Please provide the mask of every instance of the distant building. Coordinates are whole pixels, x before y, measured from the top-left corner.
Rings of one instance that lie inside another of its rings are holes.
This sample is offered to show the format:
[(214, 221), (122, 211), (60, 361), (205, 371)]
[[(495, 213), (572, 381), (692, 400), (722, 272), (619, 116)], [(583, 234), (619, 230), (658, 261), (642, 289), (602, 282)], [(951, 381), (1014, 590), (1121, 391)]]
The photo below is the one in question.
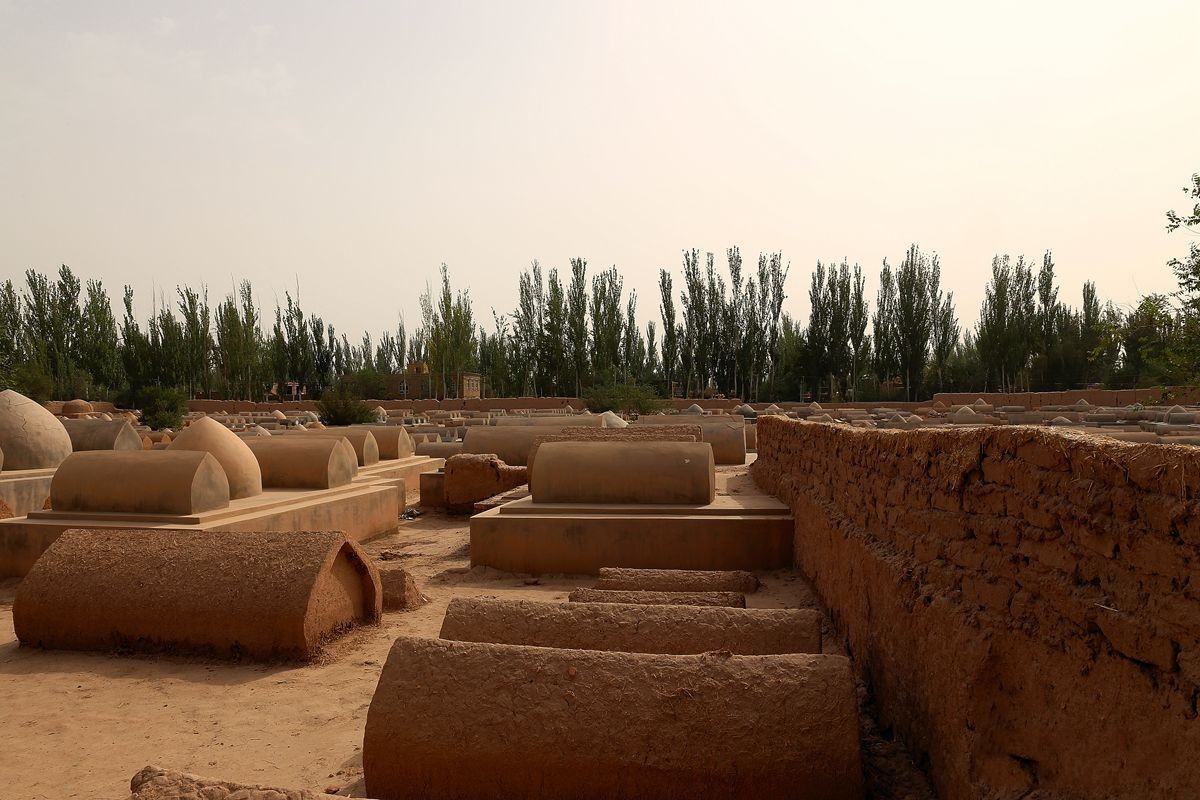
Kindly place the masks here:
[(290, 381), (283, 384), (273, 384), (269, 394), (281, 401), (300, 401), (306, 399), (307, 395), (307, 390), (297, 382)]
[[(401, 373), (394, 373), (388, 376), (387, 394), (390, 399), (420, 400), (425, 399), (439, 399), (442, 393), (440, 376), (433, 374), (424, 362), (417, 362)], [(459, 385), (448, 387), (448, 396), (464, 399), (476, 399), (482, 397), (482, 381), (480, 373), (466, 372), (461, 374)]]

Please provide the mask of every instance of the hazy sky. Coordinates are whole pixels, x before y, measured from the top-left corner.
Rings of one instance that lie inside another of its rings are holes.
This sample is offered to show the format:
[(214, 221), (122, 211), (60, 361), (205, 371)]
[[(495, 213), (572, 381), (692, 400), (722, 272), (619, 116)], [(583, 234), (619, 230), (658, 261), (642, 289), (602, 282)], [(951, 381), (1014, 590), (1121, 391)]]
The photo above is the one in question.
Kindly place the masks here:
[(147, 313), (152, 288), (205, 282), (215, 302), (240, 278), (250, 278), (266, 308), (299, 282), (302, 303), (352, 335), (418, 320), (418, 294), (445, 261), (456, 284), (470, 287), (478, 318), (516, 305), (516, 274), (535, 258), (548, 268), (581, 254), (596, 270), (615, 263), (639, 294), (641, 318), (657, 317), (659, 266), (678, 270), (684, 247), (716, 251), (737, 243), (751, 262), (760, 250), (782, 250), (792, 269), (785, 309), (806, 317), (808, 276), (816, 259), (860, 261), (873, 291), (882, 257), (897, 262), (913, 240), (942, 256), (944, 283), (955, 291), (963, 321), (974, 321), (993, 253), (1055, 254), (1065, 300), (1076, 304), (1085, 278), (1122, 305), (1174, 285), (1164, 260), (1186, 250), (1185, 233), (1165, 234), (1163, 211), (1182, 204), (1181, 186), (1200, 165), (1200, 107), (1194, 82), (1200, 2), (872, 3), (438, 2), (0, 2), (0, 279), (68, 262), (81, 276), (102, 278), (116, 299), (129, 282)]

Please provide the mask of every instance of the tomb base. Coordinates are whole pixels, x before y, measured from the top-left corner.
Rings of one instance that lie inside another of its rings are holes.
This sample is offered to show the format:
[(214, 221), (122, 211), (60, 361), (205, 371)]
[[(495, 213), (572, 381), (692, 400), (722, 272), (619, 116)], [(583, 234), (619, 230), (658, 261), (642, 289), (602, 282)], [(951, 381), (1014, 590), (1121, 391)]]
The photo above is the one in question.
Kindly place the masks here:
[(34, 510), (41, 510), (50, 494), (50, 486), (56, 468), (0, 471), (0, 500), (14, 517), (23, 516)]
[(0, 521), (0, 577), (23, 577), (40, 556), (65, 529), (80, 528), (275, 531), (335, 530), (343, 533), (352, 541), (361, 542), (396, 530), (398, 518), (404, 508), (404, 498), (394, 482), (386, 479), (368, 482), (355, 482), (346, 486), (324, 490), (266, 490), (260, 495), (231, 501), (227, 507), (190, 515), (166, 515), (110, 512), (96, 513), (34, 510), (25, 516)]
[(436, 471), (444, 467), (445, 459), (426, 456), (415, 455), (399, 459), (383, 460), (366, 467), (360, 467), (355, 482), (368, 482), (382, 479), (394, 481), (399, 486), (402, 482), (405, 493), (419, 491), (422, 474)]
[(529, 496), (481, 513), (470, 519), (471, 563), (511, 572), (597, 574), (601, 567), (623, 567), (700, 570), (765, 570), (792, 566), (794, 523), (788, 508), (769, 495), (747, 493), (734, 495), (719, 495), (707, 505), (598, 505), (534, 503)]

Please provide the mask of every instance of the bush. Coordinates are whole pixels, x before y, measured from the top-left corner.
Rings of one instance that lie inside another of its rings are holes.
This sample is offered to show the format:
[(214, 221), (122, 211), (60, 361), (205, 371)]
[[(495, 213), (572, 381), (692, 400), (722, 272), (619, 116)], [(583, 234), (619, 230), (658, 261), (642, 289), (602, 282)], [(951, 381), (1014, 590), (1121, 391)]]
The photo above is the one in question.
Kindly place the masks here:
[(327, 425), (348, 425), (375, 422), (375, 416), (374, 411), (354, 393), (345, 387), (340, 387), (333, 389), (327, 390), (317, 404), (318, 414), (322, 422)]
[(33, 363), (27, 363), (16, 366), (9, 378), (4, 381), (5, 385), (11, 383), (11, 388), (37, 402), (42, 402), (53, 399), (54, 393), (54, 382), (52, 378)]
[(358, 398), (385, 398), (388, 390), (387, 377), (372, 367), (367, 367), (343, 377), (344, 390), (351, 396)]
[(178, 430), (182, 425), (183, 417), (186, 411), (186, 395), (177, 389), (157, 386), (149, 386), (142, 389), (137, 393), (135, 406), (142, 411), (142, 423), (156, 430), (167, 428)]
[(595, 385), (585, 392), (583, 398), (588, 409), (596, 413), (607, 411), (634, 414), (647, 414), (659, 411), (665, 406), (665, 402), (658, 395), (653, 387), (633, 384)]

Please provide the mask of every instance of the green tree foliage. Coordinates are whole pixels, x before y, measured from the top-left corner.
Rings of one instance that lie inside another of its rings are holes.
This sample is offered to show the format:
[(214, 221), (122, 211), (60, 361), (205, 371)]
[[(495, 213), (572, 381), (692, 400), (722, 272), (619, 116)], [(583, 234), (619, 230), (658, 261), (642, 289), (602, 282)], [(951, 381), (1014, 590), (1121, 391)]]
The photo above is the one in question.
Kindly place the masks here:
[(576, 396), (581, 394), (585, 380), (589, 379), (590, 357), (588, 346), (588, 315), (586, 281), (587, 263), (584, 258), (573, 258), (570, 263), (571, 267), (571, 279), (567, 293), (567, 331), (568, 341), (567, 348), (573, 372)]
[[(0, 350), (0, 382), (38, 398), (111, 395), (133, 402), (158, 402), (166, 389), (192, 396), (262, 399), (295, 383), (311, 397), (386, 396), (389, 374), (410, 368), (427, 370), (437, 396), (456, 397), (465, 371), (480, 371), (491, 394), (586, 395), (600, 405), (632, 411), (647, 385), (657, 394), (726, 395), (753, 401), (781, 399), (927, 399), (934, 391), (1043, 390), (1102, 384), (1115, 387), (1196, 382), (1200, 369), (1200, 252), (1192, 241), (1186, 255), (1168, 262), (1180, 286), (1175, 294), (1146, 296), (1128, 314), (1101, 300), (1093, 282), (1084, 283), (1079, 309), (1062, 302), (1052, 253), (1044, 253), (1039, 267), (1023, 256), (995, 255), (976, 324), (963, 330), (952, 293), (942, 291), (940, 259), (913, 244), (897, 266), (883, 260), (873, 307), (868, 302), (863, 268), (848, 261), (817, 263), (809, 279), (809, 316), (805, 321), (783, 313), (789, 267), (780, 253), (760, 253), (755, 271), (747, 268), (739, 247), (726, 248), (724, 270), (710, 251), (684, 250), (679, 282), (669, 269), (659, 270), (658, 318), (638, 326), (638, 298), (615, 266), (591, 275), (584, 258), (571, 258), (569, 277), (535, 262), (518, 276), (518, 306), (507, 314), (492, 309), (491, 331), (476, 323), (470, 292), (452, 286), (448, 268), (442, 264), (439, 285), (420, 294), (421, 320), (411, 333), (404, 325), (353, 341), (300, 304), (298, 288), (264, 315), (248, 282), (243, 282), (210, 309), (207, 288), (177, 287), (174, 302), (155, 296), (149, 319), (135, 318), (132, 288), (125, 287), (120, 321), (101, 282), (82, 283), (65, 264), (51, 276), (28, 270), (21, 285), (9, 279), (0, 285), (0, 334), (10, 346)], [(1168, 231), (1200, 226), (1200, 178), (1194, 176), (1186, 191), (1192, 210), (1167, 213)]]
[(186, 395), (178, 389), (160, 386), (146, 386), (135, 399), (136, 406), (141, 409), (143, 414), (142, 419), (145, 424), (157, 430), (168, 429), (180, 429), (186, 408)]
[(87, 394), (94, 397), (110, 397), (121, 390), (124, 378), (117, 325), (109, 297), (100, 281), (88, 280), (86, 287), (86, 295), (80, 317), (79, 358), (81, 367), (91, 380), (92, 388)]
[(599, 383), (612, 383), (616, 380), (621, 362), (621, 347), (624, 322), (622, 303), (623, 279), (614, 266), (593, 276), (590, 307), (592, 367), (594, 380)]
[(340, 385), (328, 391), (317, 403), (318, 415), (324, 425), (348, 425), (368, 423), (374, 421), (374, 412), (361, 398), (352, 386)]
[(676, 318), (673, 290), (673, 281), (670, 271), (660, 268), (659, 280), (660, 294), (660, 312), (663, 328), (663, 335), (661, 365), (665, 384), (669, 393), (676, 379), (679, 359), (679, 340), (680, 330)]
[(583, 398), (588, 409), (596, 413), (607, 411), (630, 414), (647, 414), (662, 410), (664, 403), (652, 386), (633, 384), (613, 384), (596, 384), (585, 392)]

